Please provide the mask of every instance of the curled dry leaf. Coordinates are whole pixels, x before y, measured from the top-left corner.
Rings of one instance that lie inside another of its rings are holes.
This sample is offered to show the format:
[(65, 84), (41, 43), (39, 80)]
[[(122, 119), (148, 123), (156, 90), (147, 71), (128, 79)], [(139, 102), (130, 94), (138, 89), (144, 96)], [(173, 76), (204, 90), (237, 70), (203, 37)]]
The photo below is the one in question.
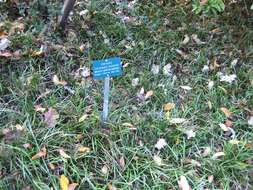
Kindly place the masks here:
[(34, 160), (40, 158), (45, 157), (47, 153), (47, 151), (45, 147), (43, 147), (38, 153), (31, 157), (33, 158), (30, 159)]
[(88, 115), (89, 114), (85, 114), (81, 116), (78, 121), (81, 122), (85, 121), (87, 119)]
[(182, 118), (172, 118), (169, 122), (172, 124), (180, 124), (186, 122), (186, 119)]
[(215, 153), (212, 157), (214, 159), (216, 159), (220, 157), (225, 156), (225, 153), (223, 152), (219, 152)]
[(60, 186), (61, 190), (68, 190), (69, 184), (69, 180), (65, 175), (61, 175), (59, 179), (60, 183)]
[(223, 107), (220, 108), (220, 109), (226, 116), (227, 117), (231, 117), (232, 115), (232, 114), (227, 108)]
[(175, 104), (173, 103), (165, 103), (167, 104), (163, 104), (165, 105), (163, 106), (165, 111), (169, 111), (175, 108)]
[(189, 59), (189, 55), (186, 54), (186, 53), (179, 49), (176, 49), (176, 52), (184, 58), (182, 59)]
[(57, 123), (57, 119), (59, 118), (59, 114), (58, 113), (55, 109), (51, 108), (49, 108), (49, 110), (45, 113), (44, 114), (44, 120), (47, 125), (47, 127), (52, 128), (53, 126), (54, 128)]
[(192, 34), (192, 36), (191, 36), (194, 42), (198, 45), (205, 44), (205, 42), (203, 42), (198, 38), (197, 34)]
[(180, 176), (180, 180), (178, 181), (179, 189), (182, 190), (191, 190), (191, 188), (185, 176)]
[(63, 80), (59, 80), (58, 76), (56, 75), (54, 75), (52, 79), (53, 83), (56, 85), (60, 85), (64, 86), (67, 85), (67, 82)]
[(12, 57), (14, 55), (12, 53), (8, 51), (2, 52), (0, 50), (0, 57), (6, 57), (4, 58)]
[(151, 90), (147, 92), (145, 96), (145, 100), (146, 100), (152, 96), (153, 95), (153, 91)]
[(153, 95), (153, 91), (152, 90), (148, 91), (145, 95), (145, 93), (143, 86), (141, 89), (137, 94), (137, 96), (139, 100), (144, 101), (148, 99)]
[(76, 150), (80, 153), (88, 153), (92, 150), (88, 147), (86, 147), (81, 145), (77, 147), (79, 148)]
[(48, 166), (51, 170), (55, 170), (56, 166), (52, 163), (49, 163)]
[(67, 154), (66, 153), (63, 148), (61, 148), (58, 150), (60, 155), (63, 157), (69, 159), (67, 158), (72, 158)]
[(188, 35), (186, 35), (188, 34), (184, 35), (184, 39), (181, 43), (182, 45), (186, 45), (189, 41), (190, 39)]
[(162, 139), (159, 139), (155, 145), (155, 149), (156, 147), (159, 151), (160, 150), (166, 146), (167, 144), (166, 140), (164, 138), (160, 138)]
[(190, 86), (180, 86), (181, 88), (188, 91), (192, 89)]

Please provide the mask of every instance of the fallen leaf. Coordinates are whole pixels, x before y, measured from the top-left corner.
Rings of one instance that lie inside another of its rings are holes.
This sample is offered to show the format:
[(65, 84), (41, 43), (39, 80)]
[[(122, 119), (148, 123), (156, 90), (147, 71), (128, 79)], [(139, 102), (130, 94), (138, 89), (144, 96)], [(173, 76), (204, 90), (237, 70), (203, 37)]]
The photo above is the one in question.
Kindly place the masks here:
[(131, 83), (133, 87), (136, 87), (139, 83), (139, 78), (135, 78), (131, 80), (133, 81)]
[(125, 161), (124, 156), (120, 156), (122, 157), (119, 159), (119, 164), (122, 170), (123, 169), (125, 168)]
[(22, 125), (18, 124), (15, 125), (16, 130), (21, 131), (25, 130), (24, 129), (24, 127)]
[(208, 103), (208, 106), (210, 110), (212, 109), (212, 105), (211, 101), (206, 102)]
[(163, 163), (162, 159), (157, 155), (156, 154), (153, 158), (154, 162), (159, 166), (163, 165)]
[(226, 120), (225, 124), (226, 126), (231, 128), (232, 126), (233, 128), (233, 122), (230, 120)]
[(52, 163), (49, 163), (48, 166), (51, 170), (55, 170), (56, 166)]
[(59, 117), (59, 116), (58, 112), (54, 109), (53, 108), (49, 108), (49, 110), (45, 113), (44, 114), (44, 120), (47, 125), (47, 127), (51, 128), (55, 127), (56, 123), (57, 125), (57, 120)]
[(191, 164), (194, 166), (201, 167), (201, 163), (200, 162), (193, 159), (191, 159)]
[(81, 68), (80, 67), (81, 71), (81, 76), (85, 78), (89, 77), (90, 75), (90, 69), (88, 67), (84, 66)]
[(69, 184), (69, 180), (65, 175), (61, 175), (59, 180), (60, 182), (60, 186), (61, 190), (68, 190)]
[(45, 48), (42, 44), (39, 50), (31, 50), (30, 53), (31, 51), (31, 56), (34, 57), (38, 57), (43, 55), (45, 50)]
[(32, 144), (28, 143), (24, 143), (26, 144), (23, 144), (23, 147), (27, 149), (31, 149), (32, 148)]
[(204, 65), (202, 69), (202, 72), (207, 74), (209, 70), (209, 66), (208, 65)]
[(109, 170), (107, 166), (105, 165), (101, 168), (101, 172), (105, 175), (107, 175)]
[(210, 31), (212, 34), (213, 32), (213, 34), (222, 32), (223, 31), (219, 28), (214, 28), (214, 29)]
[(210, 147), (206, 147), (204, 150), (204, 153), (203, 151), (202, 156), (206, 157), (206, 156), (210, 155), (211, 151), (211, 148)]
[(166, 76), (172, 76), (172, 65), (170, 64), (168, 64), (164, 66), (163, 69), (163, 74)]
[(212, 157), (214, 159), (216, 159), (220, 157), (225, 156), (225, 153), (223, 152), (219, 152), (215, 153)]
[(156, 148), (159, 150), (163, 149), (167, 144), (166, 140), (164, 138), (160, 138), (162, 139), (159, 139), (155, 145), (155, 149)]
[(186, 45), (189, 41), (190, 39), (188, 35), (186, 35), (188, 34), (184, 35), (184, 39), (181, 43), (182, 45)]
[(66, 153), (63, 148), (61, 148), (58, 150), (60, 155), (63, 157), (69, 159), (67, 158), (72, 158), (67, 154)]
[(222, 130), (226, 132), (227, 131), (229, 131), (228, 127), (226, 125), (222, 123), (220, 123), (219, 126)]
[(235, 145), (239, 144), (240, 142), (240, 141), (236, 139), (231, 139), (233, 140), (229, 140), (229, 143)]
[(67, 82), (63, 80), (59, 80), (58, 76), (56, 75), (54, 75), (52, 80), (55, 85), (60, 85), (64, 86), (67, 85)]
[(108, 189), (111, 190), (117, 190), (117, 189), (112, 183), (111, 181), (108, 185)]
[(204, 44), (206, 43), (204, 42), (203, 42), (198, 38), (197, 34), (192, 34), (192, 36), (191, 36), (194, 42), (199, 45)]
[(238, 59), (234, 59), (233, 61), (232, 59), (231, 66), (234, 67), (237, 65), (238, 61)]
[(40, 105), (35, 105), (34, 108), (36, 112), (39, 112), (44, 113), (46, 110), (46, 108), (44, 108)]
[(155, 75), (157, 75), (159, 73), (160, 67), (159, 65), (153, 64), (151, 70), (151, 72)]
[(11, 52), (7, 51), (3, 52), (0, 52), (0, 57), (5, 57), (6, 58), (14, 56), (13, 55)]
[(145, 100), (146, 100), (152, 96), (153, 95), (153, 91), (151, 90), (147, 92), (145, 96)]
[(75, 190), (75, 188), (80, 184), (76, 183), (71, 183), (70, 185), (69, 183), (68, 190)]
[(79, 148), (76, 150), (80, 153), (88, 153), (92, 150), (88, 147), (86, 147), (81, 145), (77, 147)]
[(196, 136), (196, 132), (195, 132), (192, 130), (187, 130), (183, 132), (186, 134), (188, 140), (195, 137)]
[(0, 41), (0, 51), (3, 51), (4, 50), (10, 45), (11, 41), (6, 38), (2, 38)]
[(40, 151), (33, 156), (32, 157), (31, 159), (34, 160), (40, 158), (45, 157), (47, 153), (47, 151), (45, 147), (43, 147)]
[(208, 83), (208, 89), (211, 90), (212, 89), (214, 85), (214, 81), (209, 80)]
[(183, 118), (172, 118), (170, 121), (170, 123), (175, 124), (180, 124), (185, 122), (187, 120)]
[(179, 189), (182, 190), (191, 190), (191, 188), (185, 176), (180, 176), (180, 180), (178, 181)]
[(208, 176), (208, 182), (211, 183), (213, 182), (214, 178), (214, 177), (215, 176), (212, 175)]
[(15, 129), (11, 129), (7, 128), (5, 130), (4, 128), (2, 132), (4, 136), (4, 138), (3, 138), (6, 143), (9, 144), (7, 143), (12, 143), (14, 141), (19, 140), (22, 134), (22, 130)]
[(163, 104), (165, 105), (163, 106), (165, 111), (169, 111), (175, 108), (175, 104), (173, 103), (165, 103), (167, 104)]
[(223, 107), (220, 108), (220, 110), (227, 116), (225, 117), (229, 117), (233, 115), (232, 114), (227, 108)]
[(81, 122), (82, 122), (87, 119), (88, 115), (89, 114), (85, 114), (81, 116), (78, 121)]
[(253, 126), (253, 116), (249, 116), (251, 117), (249, 118), (247, 123), (249, 123), (247, 124)]
[(188, 91), (192, 89), (190, 86), (180, 86), (181, 88)]
[(184, 58), (182, 59), (188, 59), (189, 57), (186, 53), (179, 49), (176, 49), (176, 52)]
[(231, 84), (236, 80), (237, 76), (234, 74), (230, 75), (226, 75), (222, 74), (220, 76), (220, 81), (223, 82), (223, 81)]

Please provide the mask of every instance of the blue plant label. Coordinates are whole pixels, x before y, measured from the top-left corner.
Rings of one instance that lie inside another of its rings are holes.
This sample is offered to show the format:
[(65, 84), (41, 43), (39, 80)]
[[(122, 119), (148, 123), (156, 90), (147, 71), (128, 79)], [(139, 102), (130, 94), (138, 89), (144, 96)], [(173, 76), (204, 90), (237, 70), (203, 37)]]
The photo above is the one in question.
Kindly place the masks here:
[(103, 79), (106, 77), (111, 77), (120, 76), (122, 73), (122, 68), (121, 61), (120, 57), (112, 57), (114, 58), (109, 58), (101, 60), (98, 60), (92, 61), (93, 77), (96, 80)]

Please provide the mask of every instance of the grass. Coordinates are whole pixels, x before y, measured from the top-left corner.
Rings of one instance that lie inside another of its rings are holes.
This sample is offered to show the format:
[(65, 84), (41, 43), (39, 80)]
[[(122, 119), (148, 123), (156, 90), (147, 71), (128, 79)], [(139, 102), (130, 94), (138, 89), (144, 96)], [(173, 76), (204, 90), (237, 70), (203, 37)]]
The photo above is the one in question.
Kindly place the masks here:
[[(193, 15), (190, 6), (170, 1), (141, 1), (135, 4), (133, 8), (128, 8), (128, 3), (117, 4), (113, 1), (81, 2), (77, 5), (66, 30), (60, 31), (56, 29), (55, 16), (60, 8), (59, 2), (50, 2), (48, 20), (44, 20), (38, 10), (36, 1), (31, 1), (28, 8), (24, 3), (18, 3), (14, 12), (6, 8), (14, 5), (1, 3), (2, 29), (8, 33), (12, 51), (21, 50), (21, 58), (0, 58), (0, 124), (1, 128), (0, 161), (0, 189), (21, 189), (29, 186), (33, 189), (59, 189), (59, 175), (64, 174), (72, 182), (80, 183), (77, 189), (108, 189), (108, 183), (119, 189), (178, 189), (178, 181), (181, 175), (185, 175), (192, 189), (252, 189), (252, 169), (253, 143), (252, 127), (246, 123), (253, 109), (252, 46), (252, 17), (245, 15), (232, 7), (219, 16), (211, 18)], [(112, 56), (121, 56), (123, 64), (128, 63), (123, 76), (111, 79), (111, 90), (109, 123), (106, 128), (101, 127), (100, 117), (102, 106), (102, 81), (94, 81), (90, 78), (84, 79), (74, 77), (75, 71), (82, 66), (90, 67), (90, 61)], [(219, 124), (229, 119), (220, 111), (220, 107), (226, 107), (234, 114), (230, 119), (233, 123), (233, 128), (240, 143), (235, 145), (230, 143), (231, 137), (220, 129)], [(34, 106), (40, 104), (45, 108), (53, 107), (59, 114), (58, 124), (53, 128), (47, 128), (43, 118), (43, 114), (35, 111)], [(172, 125), (166, 118), (163, 105), (169, 101), (177, 105), (170, 113), (171, 118), (184, 118), (188, 120), (187, 125)], [(8, 140), (3, 133), (4, 128), (14, 130), (16, 124), (22, 125), (24, 130), (20, 136), (14, 132), (15, 139)], [(236, 83), (229, 84), (219, 81), (218, 71), (237, 75)], [(51, 78), (56, 74), (61, 79), (67, 81), (68, 85), (76, 93), (72, 94), (61, 86), (54, 85)], [(137, 94), (143, 85), (145, 91), (154, 90), (154, 95), (146, 101), (142, 102), (137, 99)], [(181, 43), (186, 35), (196, 34), (206, 44), (198, 45), (191, 40), (185, 46)], [(24, 24), (24, 32), (10, 34), (12, 20)], [(159, 138), (165, 138), (168, 144), (163, 150), (156, 150), (155, 145)], [(209, 71), (208, 74), (201, 72), (204, 65), (212, 66), (216, 58), (220, 67)], [(48, 156), (34, 160), (30, 158), (46, 146)], [(169, 62), (172, 66), (172, 77), (163, 75), (162, 68)], [(91, 153), (81, 154), (76, 151), (77, 144), (90, 147)], [(182, 131), (192, 127), (196, 133), (196, 137), (188, 139)], [(47, 49), (43, 56), (33, 56), (31, 52), (38, 51), (43, 44)], [(161, 67), (159, 74), (155, 75), (150, 71), (154, 63)], [(67, 159), (59, 155), (58, 148), (63, 148), (71, 158)], [(177, 52), (176, 48), (186, 52), (189, 58), (184, 60)], [(155, 164), (153, 155), (159, 155), (164, 165)], [(77, 121), (89, 108), (88, 117), (84, 122)], [(211, 156), (217, 152), (224, 152), (225, 156), (215, 159)], [(207, 89), (208, 80), (213, 80), (215, 85), (212, 90)], [(140, 81), (136, 87), (131, 85), (132, 79), (138, 77)], [(79, 12), (85, 9), (89, 10), (88, 16), (79, 16)], [(204, 157), (202, 153), (209, 146), (211, 150), (210, 155)], [(179, 87), (183, 85), (192, 86), (192, 90), (186, 91)], [(209, 33), (215, 28), (220, 28), (222, 32), (217, 34)], [(239, 60), (235, 67), (231, 67), (230, 62), (235, 59)], [(121, 19), (128, 15), (133, 21), (125, 22)], [(195, 160), (201, 163), (200, 167), (195, 166), (190, 160)], [(25, 143), (30, 143), (33, 148), (23, 148)], [(103, 166), (108, 167), (108, 172), (102, 173)], [(208, 176), (214, 176), (213, 182), (208, 182)], [(54, 164), (55, 168), (50, 170), (49, 163)], [(120, 157), (124, 158), (125, 164), (120, 163)], [(78, 48), (84, 44), (83, 52)], [(126, 123), (134, 125), (129, 128)], [(122, 14), (116, 12), (123, 9)], [(43, 94), (50, 89), (48, 95)], [(20, 16), (24, 18), (17, 21)]]

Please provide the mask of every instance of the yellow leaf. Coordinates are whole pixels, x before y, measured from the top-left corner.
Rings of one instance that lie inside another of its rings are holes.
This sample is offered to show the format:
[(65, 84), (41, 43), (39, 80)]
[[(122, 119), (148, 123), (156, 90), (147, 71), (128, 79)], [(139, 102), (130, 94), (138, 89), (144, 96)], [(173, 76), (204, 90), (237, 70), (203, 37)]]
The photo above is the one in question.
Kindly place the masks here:
[(52, 80), (55, 85), (63, 85), (63, 86), (67, 85), (67, 82), (63, 80), (59, 80), (58, 76), (56, 75), (54, 75)]
[(86, 114), (85, 114), (79, 118), (79, 122), (83, 122), (86, 118), (87, 120), (88, 115)]
[(43, 147), (40, 151), (31, 158), (33, 160), (43, 157), (47, 156), (46, 155), (46, 151), (47, 152), (45, 147)]
[(69, 184), (69, 180), (66, 176), (62, 175), (61, 174), (59, 181), (60, 179), (60, 186), (61, 190), (68, 190)]
[(63, 148), (60, 148), (59, 151), (60, 155), (65, 158), (72, 158), (67, 154), (66, 154)]
[(227, 108), (223, 107), (220, 108), (220, 110), (227, 116), (225, 117), (230, 117), (232, 114)]
[(78, 148), (78, 152), (83, 153), (89, 153), (90, 152), (90, 148), (89, 147), (79, 146)]
[(175, 108), (175, 104), (173, 103), (168, 103), (164, 104), (164, 109), (166, 112), (171, 110)]

